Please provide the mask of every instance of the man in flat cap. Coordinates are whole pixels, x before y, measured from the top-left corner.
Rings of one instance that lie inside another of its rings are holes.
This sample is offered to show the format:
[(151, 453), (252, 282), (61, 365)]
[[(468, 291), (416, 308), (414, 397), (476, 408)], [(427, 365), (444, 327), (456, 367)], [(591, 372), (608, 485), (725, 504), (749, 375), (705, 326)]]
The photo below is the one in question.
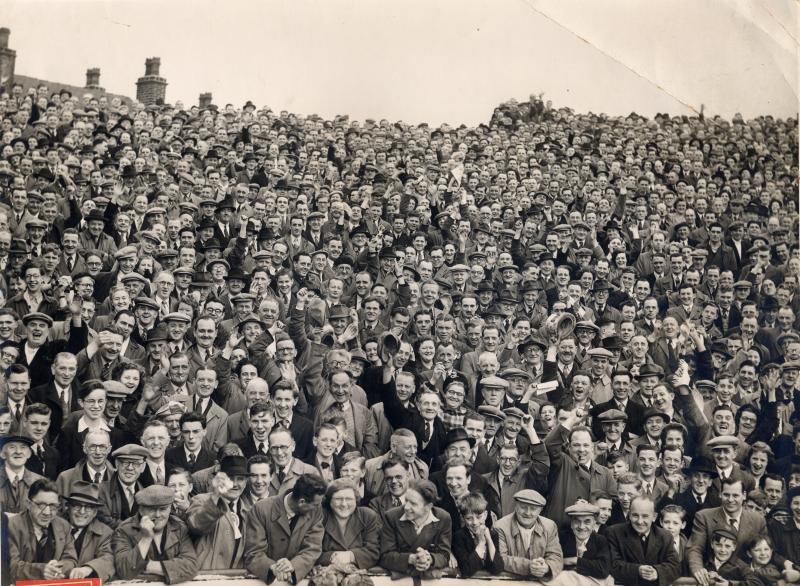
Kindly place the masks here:
[(556, 523), (540, 515), (546, 502), (545, 498), (534, 490), (526, 489), (518, 492), (514, 497), (514, 512), (499, 519), (493, 526), (499, 537), (499, 551), (503, 559), (506, 571), (520, 577), (542, 581), (550, 581), (561, 572), (563, 564), (563, 557)]
[(574, 504), (564, 509), (570, 520), (570, 528), (561, 532), (559, 538), (563, 550), (565, 570), (556, 579), (558, 583), (587, 585), (596, 585), (607, 584), (611, 570), (611, 551), (607, 539), (596, 531), (598, 524), (599, 507), (583, 500), (579, 500)]
[(137, 511), (135, 495), (142, 487), (139, 478), (144, 470), (145, 461), (148, 456), (147, 449), (137, 444), (128, 444), (117, 449), (111, 454), (116, 465), (116, 470), (108, 481), (101, 484), (99, 496), (101, 506), (98, 517), (101, 521), (112, 528), (116, 528), (121, 523), (134, 515)]
[(113, 537), (113, 546), (116, 574), (120, 579), (129, 580), (136, 578), (161, 581), (170, 584), (191, 580), (195, 577), (198, 571), (197, 555), (186, 525), (178, 518), (170, 514), (174, 497), (173, 489), (160, 485), (153, 485), (139, 491), (135, 498), (139, 513), (118, 525)]
[(65, 498), (66, 502), (67, 518), (70, 523), (75, 545), (78, 560), (77, 567), (70, 572), (69, 578), (82, 578), (97, 577), (104, 581), (110, 581), (114, 574), (114, 563), (111, 543), (113, 530), (101, 522), (96, 517), (101, 503), (99, 499), (99, 485), (81, 480), (76, 480)]
[(47, 479), (40, 478), (32, 483), (26, 495), (28, 500), (27, 509), (8, 519), (8, 537), (10, 568), (10, 575), (17, 580), (50, 580), (69, 578), (78, 561), (70, 525), (67, 521), (58, 516), (60, 505), (60, 498), (55, 484)]

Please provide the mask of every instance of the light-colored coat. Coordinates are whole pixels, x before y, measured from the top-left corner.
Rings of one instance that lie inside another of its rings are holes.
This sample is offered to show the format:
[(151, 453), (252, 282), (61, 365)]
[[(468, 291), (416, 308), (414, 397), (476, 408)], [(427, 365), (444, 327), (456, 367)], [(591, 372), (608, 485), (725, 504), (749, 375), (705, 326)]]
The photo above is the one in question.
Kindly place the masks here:
[(499, 552), (503, 559), (506, 571), (525, 577), (530, 577), (530, 560), (537, 558), (543, 558), (550, 569), (550, 575), (544, 578), (548, 579), (557, 576), (563, 568), (563, 556), (559, 538), (557, 525), (549, 519), (539, 516), (535, 523), (528, 548), (525, 548), (520, 529), (514, 513), (499, 519), (493, 526), (499, 537)]
[(281, 495), (262, 500), (253, 506), (247, 520), (244, 562), (246, 569), (260, 579), (269, 582), (270, 567), (279, 559), (287, 558), (292, 564), (295, 579), (298, 583), (305, 578), (321, 554), (321, 546), (324, 534), (323, 520), (321, 509), (317, 508), (298, 519), (296, 526), (291, 530), (284, 499), (286, 495)]
[[(10, 516), (8, 523), (8, 541), (10, 565), (10, 575), (16, 580), (23, 580), (44, 579), (44, 568), (47, 564), (28, 561), (34, 559), (37, 545), (33, 522), (28, 511), (18, 515)], [(77, 555), (70, 524), (59, 517), (55, 517), (52, 522), (54, 541), (54, 559), (62, 562), (66, 575), (77, 566)]]
[(241, 535), (241, 540), (237, 550), (234, 524), (236, 520), (227, 504), (215, 500), (213, 494), (207, 493), (193, 497), (186, 512), (186, 519), (190, 532), (195, 539), (195, 546), (197, 551), (199, 570), (211, 570), (243, 568), (242, 558), (244, 547), (246, 516), (250, 509), (250, 503), (242, 500), (242, 504), (239, 528)]

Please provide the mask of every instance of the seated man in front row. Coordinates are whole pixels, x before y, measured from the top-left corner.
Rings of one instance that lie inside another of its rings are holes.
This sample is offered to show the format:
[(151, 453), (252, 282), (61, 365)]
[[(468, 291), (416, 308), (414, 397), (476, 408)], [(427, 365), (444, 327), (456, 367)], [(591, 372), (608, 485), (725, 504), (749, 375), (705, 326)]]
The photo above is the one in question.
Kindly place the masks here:
[(117, 529), (113, 538), (113, 547), (117, 577), (124, 580), (139, 578), (144, 574), (155, 576), (169, 584), (190, 580), (196, 576), (198, 569), (197, 555), (186, 526), (179, 518), (169, 515), (175, 495), (171, 488), (161, 485), (152, 485), (139, 491), (135, 496), (138, 513), (133, 517), (122, 522)]

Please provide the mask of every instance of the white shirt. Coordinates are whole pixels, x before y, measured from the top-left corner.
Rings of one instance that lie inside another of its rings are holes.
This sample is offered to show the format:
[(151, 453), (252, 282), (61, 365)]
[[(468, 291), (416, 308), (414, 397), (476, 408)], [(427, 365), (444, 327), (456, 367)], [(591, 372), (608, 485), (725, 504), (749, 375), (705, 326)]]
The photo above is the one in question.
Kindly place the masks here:
[(77, 431), (80, 433), (86, 430), (102, 430), (110, 433), (111, 430), (107, 424), (104, 420), (99, 420), (90, 424), (90, 422), (84, 414), (78, 421), (77, 426)]
[(525, 528), (518, 524), (518, 528), (523, 541), (523, 543), (525, 550), (528, 550), (530, 547), (532, 535), (535, 525), (529, 528)]
[[(438, 523), (439, 520), (437, 519), (431, 510), (428, 514), (428, 516), (421, 521), (417, 522), (411, 522), (418, 536), (424, 528), (429, 524)], [(399, 520), (403, 521), (411, 521), (406, 516), (405, 511)]]

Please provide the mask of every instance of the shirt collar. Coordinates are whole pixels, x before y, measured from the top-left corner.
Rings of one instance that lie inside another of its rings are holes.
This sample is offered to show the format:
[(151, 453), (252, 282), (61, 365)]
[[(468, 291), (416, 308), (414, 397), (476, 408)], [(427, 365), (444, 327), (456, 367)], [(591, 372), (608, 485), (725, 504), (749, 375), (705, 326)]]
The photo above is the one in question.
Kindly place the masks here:
[(95, 424), (95, 427), (90, 426), (88, 421), (84, 415), (78, 420), (77, 427), (77, 431), (80, 433), (88, 429), (97, 430), (102, 430), (110, 433), (111, 430), (105, 421), (100, 420), (99, 424)]
[(437, 517), (433, 514), (432, 509), (425, 518), (420, 522), (414, 522), (408, 519), (405, 512), (402, 515), (399, 520), (404, 521), (411, 522), (414, 526), (418, 534), (427, 525), (440, 522)]

